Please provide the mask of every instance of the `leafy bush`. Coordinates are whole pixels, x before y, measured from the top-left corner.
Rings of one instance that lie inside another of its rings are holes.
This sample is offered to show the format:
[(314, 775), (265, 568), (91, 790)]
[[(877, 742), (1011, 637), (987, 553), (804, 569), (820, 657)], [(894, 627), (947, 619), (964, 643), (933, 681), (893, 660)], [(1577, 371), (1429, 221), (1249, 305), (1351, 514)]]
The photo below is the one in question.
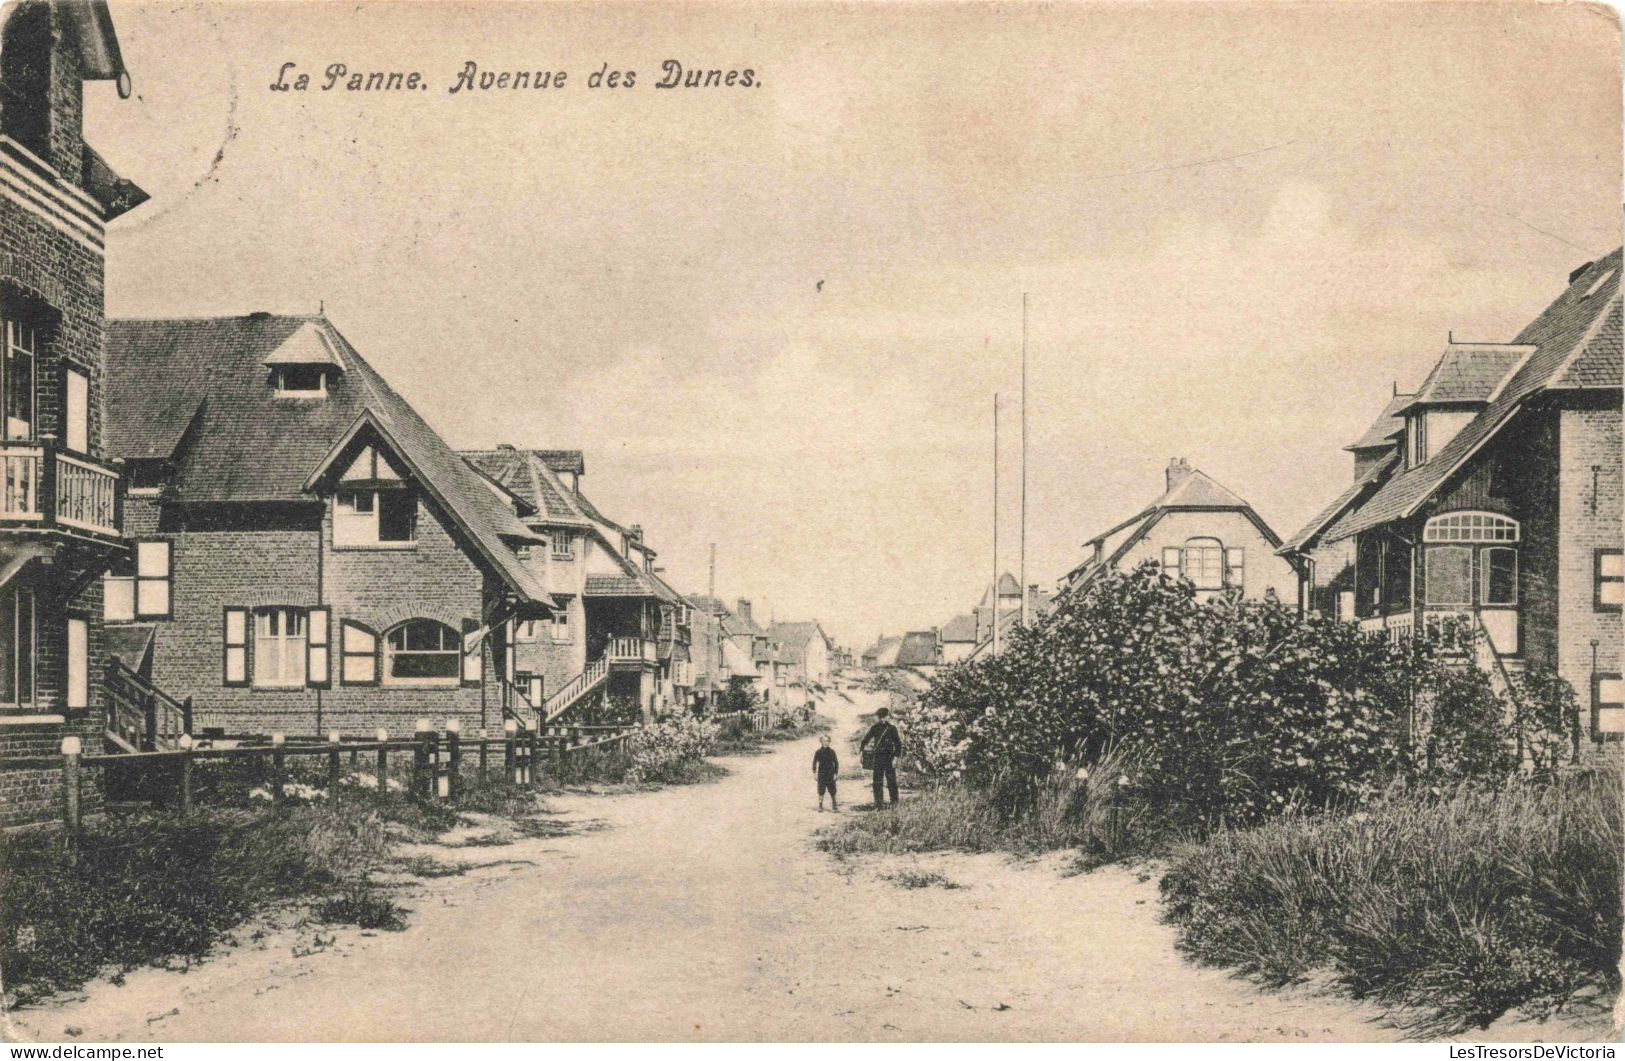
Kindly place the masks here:
[(1619, 988), (1622, 856), (1625, 846), (1619, 774), (1609, 771), (1545, 786), (1518, 782), (1498, 791), (1470, 784), (1438, 797), (1430, 790), (1395, 792), (1351, 815), (1295, 816), (1242, 832), (1224, 832), (1175, 852), (1162, 885), (1166, 918), (1179, 928), (1181, 947), (1202, 962), (1233, 967), (1268, 984), (1283, 984), (1326, 968), (1350, 993), (1415, 1008), (1414, 1030), (1436, 1035), (1483, 1027), (1512, 1009), (1543, 1018), (1588, 991), (1610, 1000)]
[[(1284, 604), (1227, 597), (1202, 604), (1189, 583), (1169, 579), (1150, 563), (1128, 573), (1109, 571), (1041, 623), (1016, 632), (1004, 653), (946, 669), (900, 716), (920, 767), (940, 777), (958, 777), (987, 790), (997, 805), (1029, 809), (1056, 763), (1087, 767), (1127, 742), (1137, 750), (1127, 796), (1155, 811), (1155, 819), (1191, 831), (1263, 821), (1282, 814), (1371, 799), (1394, 777), (1422, 769), (1445, 780), (1502, 776), (1516, 765), (1509, 709), (1478, 670), (1444, 662), (1426, 638), (1395, 643), (1348, 623), (1298, 615)], [(1531, 743), (1561, 739), (1560, 707), (1521, 714), (1516, 728)]]
[(692, 766), (703, 760), (713, 749), (720, 729), (716, 723), (684, 713), (668, 716), (639, 729), (628, 741), (629, 766), (626, 779), (632, 783), (673, 783), (692, 780)]

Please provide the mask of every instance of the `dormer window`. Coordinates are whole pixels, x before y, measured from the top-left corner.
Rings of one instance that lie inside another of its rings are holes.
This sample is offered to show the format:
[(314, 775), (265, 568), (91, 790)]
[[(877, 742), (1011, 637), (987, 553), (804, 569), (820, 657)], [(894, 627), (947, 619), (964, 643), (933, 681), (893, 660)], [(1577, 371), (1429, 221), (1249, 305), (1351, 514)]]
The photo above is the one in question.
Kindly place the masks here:
[(1407, 418), (1407, 467), (1417, 467), (1427, 460), (1426, 414), (1420, 412)]
[(333, 544), (338, 547), (361, 548), (401, 548), (414, 544), (417, 515), (417, 497), (388, 456), (373, 445), (365, 445), (358, 451), (340, 478), (333, 502)]
[(272, 383), (278, 396), (297, 397), (321, 397), (326, 394), (328, 365), (285, 365), (273, 368)]
[(342, 367), (325, 325), (317, 321), (304, 321), (263, 362), (270, 372), (270, 381), (277, 397), (304, 398), (323, 398)]

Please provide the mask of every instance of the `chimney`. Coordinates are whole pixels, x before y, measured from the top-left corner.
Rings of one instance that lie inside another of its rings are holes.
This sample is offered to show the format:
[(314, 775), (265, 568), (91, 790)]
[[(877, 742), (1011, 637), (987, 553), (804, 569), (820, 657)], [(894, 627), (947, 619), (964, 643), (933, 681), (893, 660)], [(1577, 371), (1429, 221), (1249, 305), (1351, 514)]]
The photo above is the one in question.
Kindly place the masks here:
[(635, 541), (642, 542), (644, 537), (643, 527), (639, 524), (633, 524), (630, 528), (630, 535)]
[(515, 450), (515, 448), (512, 444), (506, 443), (499, 443), (496, 447), (497, 450), (502, 451), (511, 452)]
[(747, 625), (752, 623), (751, 603), (748, 599), (740, 598), (736, 601), (736, 611), (741, 620)]
[(1171, 491), (1191, 474), (1191, 469), (1187, 460), (1181, 456), (1170, 460), (1166, 470), (1166, 490)]

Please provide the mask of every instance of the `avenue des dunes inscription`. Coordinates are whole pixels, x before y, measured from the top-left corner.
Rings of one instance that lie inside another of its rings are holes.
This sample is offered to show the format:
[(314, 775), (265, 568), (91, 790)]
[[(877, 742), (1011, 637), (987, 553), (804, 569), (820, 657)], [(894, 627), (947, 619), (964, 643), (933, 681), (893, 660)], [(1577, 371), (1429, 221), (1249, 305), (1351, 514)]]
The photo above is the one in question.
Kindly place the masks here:
[[(623, 70), (605, 62), (581, 78), (564, 69), (488, 69), (469, 59), (443, 83), (446, 94), (559, 90), (574, 84), (585, 84), (588, 89), (630, 89), (646, 85), (658, 89), (716, 89), (760, 87), (762, 80), (755, 68), (743, 67), (693, 66), (673, 58), (660, 63), (657, 76), (629, 68)], [(358, 70), (336, 61), (318, 70), (305, 70), (295, 61), (282, 62), (269, 89), (274, 92), (340, 91), (348, 93), (399, 93), (431, 90), (431, 79), (419, 70)]]

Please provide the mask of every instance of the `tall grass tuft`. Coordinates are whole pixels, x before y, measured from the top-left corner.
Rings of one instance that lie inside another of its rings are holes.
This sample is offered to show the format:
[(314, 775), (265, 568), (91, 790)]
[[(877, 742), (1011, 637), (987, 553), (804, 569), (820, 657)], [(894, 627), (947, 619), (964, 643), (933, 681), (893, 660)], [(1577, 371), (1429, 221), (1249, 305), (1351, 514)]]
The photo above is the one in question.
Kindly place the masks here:
[(1233, 967), (1267, 984), (1284, 984), (1325, 969), (1350, 993), (1409, 1009), (1405, 1022), (1419, 1034), (1447, 1034), (1487, 1025), (1511, 1010), (1540, 1020), (1580, 998), (1610, 996), (1619, 989), (1622, 877), (1625, 873), (1620, 776), (1612, 770), (1569, 777), (1548, 786), (1514, 783), (1498, 790), (1466, 788), (1441, 795), (1397, 792), (1360, 812), (1282, 819), (1245, 832), (1224, 832), (1176, 850), (1162, 884), (1166, 918), (1179, 928), (1181, 948), (1204, 963)]

